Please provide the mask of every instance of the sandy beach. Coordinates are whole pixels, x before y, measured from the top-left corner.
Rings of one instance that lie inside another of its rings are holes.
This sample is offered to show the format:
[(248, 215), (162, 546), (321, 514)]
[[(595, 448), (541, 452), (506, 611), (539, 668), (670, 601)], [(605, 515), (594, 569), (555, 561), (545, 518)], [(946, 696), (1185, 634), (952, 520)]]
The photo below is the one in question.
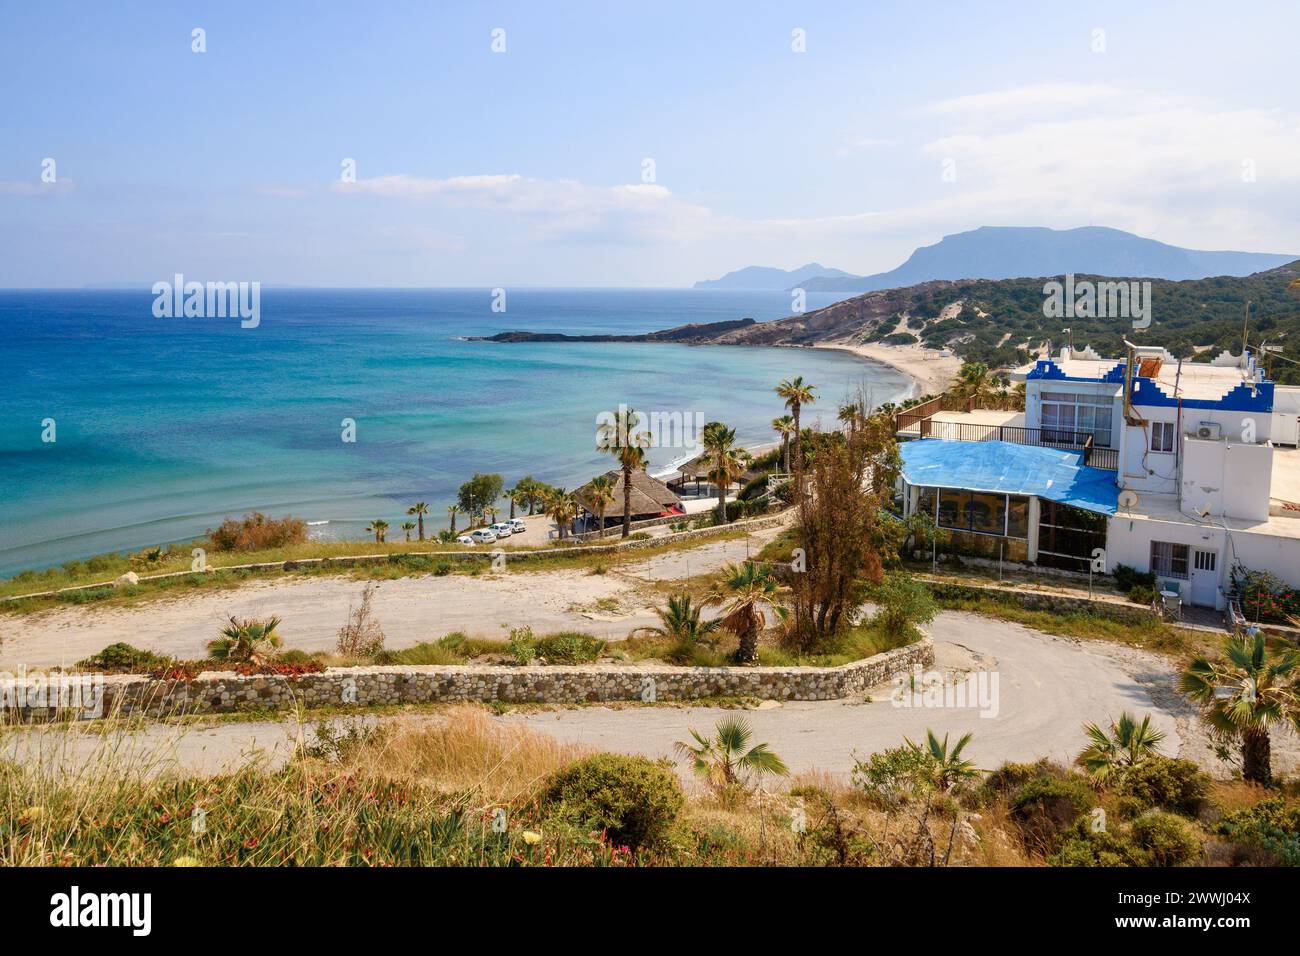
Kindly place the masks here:
[(817, 342), (814, 347), (836, 349), (849, 352), (894, 368), (912, 377), (916, 382), (916, 395), (936, 395), (944, 391), (953, 384), (962, 365), (961, 359), (950, 352), (924, 348), (918, 345), (892, 346), (877, 344), (853, 344), (830, 342)]

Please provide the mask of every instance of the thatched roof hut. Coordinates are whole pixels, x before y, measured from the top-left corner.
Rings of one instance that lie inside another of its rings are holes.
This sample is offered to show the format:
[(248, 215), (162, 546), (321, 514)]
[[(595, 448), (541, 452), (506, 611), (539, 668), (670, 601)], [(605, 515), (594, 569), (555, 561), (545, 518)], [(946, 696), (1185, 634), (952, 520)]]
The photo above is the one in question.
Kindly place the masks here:
[[(633, 521), (684, 512), (681, 498), (663, 482), (648, 475), (643, 469), (632, 472), (631, 509)], [(606, 520), (623, 518), (624, 493), (623, 474), (621, 470), (612, 470), (604, 475), (613, 481), (613, 500), (606, 505), (605, 512)], [(588, 485), (584, 485), (573, 493), (581, 506), (593, 516), (598, 513)]]

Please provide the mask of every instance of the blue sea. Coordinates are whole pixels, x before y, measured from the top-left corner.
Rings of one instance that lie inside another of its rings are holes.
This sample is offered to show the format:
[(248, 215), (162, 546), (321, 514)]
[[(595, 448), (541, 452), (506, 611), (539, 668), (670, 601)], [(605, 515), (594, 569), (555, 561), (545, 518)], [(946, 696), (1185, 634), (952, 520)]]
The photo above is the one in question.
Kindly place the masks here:
[[(370, 519), (389, 520), (394, 541), (411, 502), (428, 501), (435, 529), (443, 527), (458, 486), (476, 472), (500, 472), (508, 485), (525, 474), (572, 489), (610, 466), (609, 457), (595, 451), (595, 416), (625, 403), (641, 411), (680, 412), (728, 422), (748, 444), (775, 440), (769, 422), (784, 410), (772, 386), (797, 374), (817, 385), (822, 400), (804, 419), (833, 425), (837, 403), (865, 383), (878, 403), (910, 394), (911, 380), (891, 369), (836, 351), (610, 343), (502, 344), (464, 341), (463, 337), (515, 330), (634, 334), (682, 324), (745, 318), (768, 321), (789, 313), (789, 294), (682, 290), (509, 290), (505, 312), (493, 312), (489, 290), (262, 290), (260, 325), (247, 329), (231, 318), (154, 318), (150, 291), (0, 291), (0, 577), (97, 554), (194, 539), (227, 517), (254, 510), (302, 517), (323, 537), (362, 537)], [(652, 472), (690, 454), (679, 447), (650, 450)], [(342, 441), (343, 419), (356, 421), (356, 442)], [(809, 309), (828, 304), (838, 297), (812, 295)]]

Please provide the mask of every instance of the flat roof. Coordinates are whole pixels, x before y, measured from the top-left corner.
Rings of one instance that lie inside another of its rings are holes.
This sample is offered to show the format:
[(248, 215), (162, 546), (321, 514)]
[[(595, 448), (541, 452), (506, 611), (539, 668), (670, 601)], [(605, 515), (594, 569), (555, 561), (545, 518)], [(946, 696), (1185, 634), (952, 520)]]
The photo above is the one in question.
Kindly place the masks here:
[[(1204, 362), (1182, 361), (1180, 373), (1178, 361), (1165, 358), (1160, 363), (1155, 375), (1150, 377), (1170, 396), (1186, 399), (1215, 401), (1223, 398), (1239, 385), (1254, 383), (1254, 379), (1237, 365), (1212, 365)], [(1067, 378), (1102, 383), (1111, 372), (1124, 363), (1124, 358), (1091, 359), (1073, 358), (1063, 359), (1058, 356), (1049, 356), (1039, 360), (1051, 361)], [(1036, 367), (1037, 361), (1015, 369), (1011, 376), (1017, 380), (1024, 380)], [(1044, 379), (1044, 388), (1059, 380)], [(1136, 363), (1141, 369), (1143, 360), (1140, 355)]]
[(900, 443), (903, 477), (911, 485), (949, 487), (975, 491), (1036, 496), (1087, 510), (1111, 515), (1115, 513), (1118, 490), (1114, 472), (1083, 465), (1080, 452), (997, 441), (952, 441), (936, 437)]
[(1177, 494), (1139, 493), (1138, 503), (1130, 510), (1118, 510), (1114, 516), (1118, 519), (1153, 520), (1187, 526), (1203, 528), (1208, 531), (1223, 531), (1255, 533), (1292, 539), (1300, 539), (1300, 518), (1271, 515), (1265, 520), (1260, 521), (1219, 516), (1200, 517), (1180, 511)]
[(1274, 445), (1270, 490), (1270, 497), (1278, 502), (1294, 504), (1300, 504), (1300, 448), (1279, 447)]

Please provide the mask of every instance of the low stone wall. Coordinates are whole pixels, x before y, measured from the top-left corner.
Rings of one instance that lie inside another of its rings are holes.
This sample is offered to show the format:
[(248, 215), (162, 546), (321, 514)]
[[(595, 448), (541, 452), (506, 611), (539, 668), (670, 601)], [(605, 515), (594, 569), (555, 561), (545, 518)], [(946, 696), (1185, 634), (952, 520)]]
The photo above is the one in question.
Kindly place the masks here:
[(1151, 607), (1134, 603), (1099, 599), (996, 585), (983, 586), (945, 581), (925, 575), (917, 575), (937, 598), (975, 599), (985, 598), (1017, 604), (1027, 609), (1057, 612), (1086, 612), (1130, 623), (1149, 621), (1158, 616)]
[[(929, 668), (934, 662), (933, 643), (927, 638), (915, 644), (838, 667), (675, 667), (664, 665), (499, 666), (477, 665), (378, 666), (334, 669), (292, 678), (276, 676), (242, 676), (227, 672), (203, 674), (193, 681), (163, 681), (132, 675), (102, 677), (102, 706), (89, 706), (84, 696), (81, 717), (92, 718), (116, 713), (154, 716), (227, 713), (243, 710), (282, 710), (298, 706), (365, 706), (447, 701), (534, 703), (570, 703), (616, 701), (687, 701), (704, 697), (745, 696), (771, 700), (831, 700), (851, 697), (886, 683), (917, 665)], [(18, 705), (17, 694), (6, 702), (30, 721), (56, 716), (50, 708)]]

